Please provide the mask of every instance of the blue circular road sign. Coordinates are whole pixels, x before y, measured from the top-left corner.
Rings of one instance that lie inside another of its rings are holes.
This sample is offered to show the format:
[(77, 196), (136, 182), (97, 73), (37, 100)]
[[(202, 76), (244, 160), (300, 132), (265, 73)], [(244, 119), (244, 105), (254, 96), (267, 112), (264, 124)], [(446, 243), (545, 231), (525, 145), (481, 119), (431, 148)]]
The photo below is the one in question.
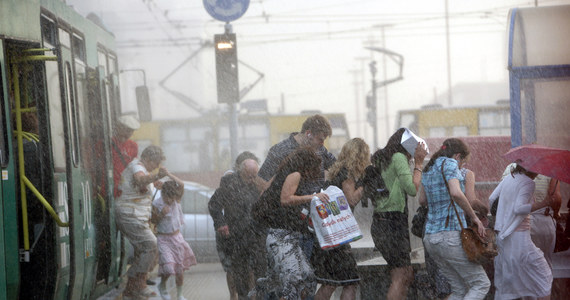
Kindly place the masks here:
[(206, 10), (212, 17), (220, 21), (229, 22), (233, 21), (239, 18), (247, 11), (249, 4), (250, 0), (203, 0), (203, 3)]

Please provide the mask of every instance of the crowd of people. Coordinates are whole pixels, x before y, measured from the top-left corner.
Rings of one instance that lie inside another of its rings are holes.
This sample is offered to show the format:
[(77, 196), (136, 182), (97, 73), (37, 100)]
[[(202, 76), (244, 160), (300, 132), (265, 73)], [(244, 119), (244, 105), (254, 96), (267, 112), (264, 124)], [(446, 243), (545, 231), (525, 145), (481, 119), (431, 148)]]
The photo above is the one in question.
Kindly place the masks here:
[[(448, 138), (431, 156), (426, 165), (427, 146), (420, 142), (411, 150), (402, 146), (402, 136), (409, 130), (401, 127), (389, 139), (384, 148), (372, 151), (362, 138), (354, 138), (346, 142), (337, 158), (325, 148), (324, 141), (333, 134), (329, 121), (321, 115), (312, 115), (304, 122), (300, 131), (271, 147), (263, 164), (252, 152), (245, 151), (238, 155), (234, 167), (221, 178), (219, 187), (209, 201), (208, 207), (214, 222), (217, 250), (227, 278), (231, 299), (330, 299), (335, 289), (342, 287), (340, 299), (356, 299), (360, 278), (349, 243), (327, 251), (321, 248), (312, 231), (308, 214), (313, 197), (327, 203), (330, 199), (324, 188), (333, 185), (342, 189), (351, 210), (365, 197), (366, 169), (371, 165), (379, 170), (387, 192), (376, 194), (370, 231), (375, 247), (386, 261), (390, 274), (390, 284), (384, 299), (406, 299), (415, 275), (412, 267), (408, 217), (408, 198), (418, 195), (419, 203), (429, 208), (422, 241), (427, 255), (449, 286), (449, 291), (439, 297), (450, 299), (484, 299), (494, 283), (494, 299), (549, 299), (553, 280), (551, 258), (554, 248), (553, 217), (560, 206), (560, 191), (558, 182), (549, 178), (535, 179), (537, 175), (516, 164), (508, 167), (502, 180), (488, 199), (477, 199), (475, 192), (475, 174), (464, 167), (470, 156), (469, 146), (460, 139)], [(196, 263), (195, 255), (179, 233), (183, 220), (179, 202), (183, 192), (183, 182), (160, 165), (165, 158), (160, 147), (148, 146), (139, 158), (132, 158), (121, 173), (118, 190), (120, 196), (115, 207), (117, 227), (133, 245), (135, 255), (129, 271), (124, 296), (137, 299), (156, 295), (146, 285), (148, 272), (155, 267), (158, 258), (160, 280), (159, 292), (162, 299), (171, 299), (164, 285), (169, 276), (176, 276), (177, 299), (184, 299), (181, 293), (184, 271)], [(487, 227), (492, 225), (497, 234), (498, 255), (494, 260), (492, 274), (479, 263), (471, 262), (463, 251), (460, 230), (469, 225), (484, 239)], [(498, 204), (494, 224), (489, 224), (488, 215), (494, 202)], [(161, 189), (161, 197), (155, 198), (155, 189)]]

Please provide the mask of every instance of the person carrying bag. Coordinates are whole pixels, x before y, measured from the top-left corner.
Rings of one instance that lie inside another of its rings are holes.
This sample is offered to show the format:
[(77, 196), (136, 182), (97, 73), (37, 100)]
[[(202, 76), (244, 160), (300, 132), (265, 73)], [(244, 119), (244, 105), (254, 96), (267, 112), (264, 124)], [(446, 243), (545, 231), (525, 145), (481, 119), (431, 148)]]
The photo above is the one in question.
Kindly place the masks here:
[[(490, 282), (483, 268), (480, 264), (470, 261), (462, 245), (461, 232), (466, 217), (470, 218), (477, 228), (476, 232), (481, 238), (485, 236), (485, 228), (476, 215), (463, 191), (465, 178), (460, 172), (460, 168), (467, 159), (470, 153), (467, 145), (459, 139), (452, 138), (444, 141), (440, 149), (435, 152), (424, 169), (421, 182), (423, 187), (420, 191), (420, 204), (429, 206), (423, 241), (426, 251), (436, 263), (442, 273), (450, 283), (452, 292), (449, 299), (484, 299), (490, 288)], [(457, 202), (457, 206), (455, 210), (451, 208), (451, 201)]]
[[(496, 243), (496, 235), (493, 229), (489, 228), (485, 228), (485, 237), (480, 236), (477, 231), (478, 229), (476, 225), (468, 226), (464, 227), (452, 197), (450, 197), (451, 203), (461, 229), (461, 238), (462, 246), (466, 254), (469, 261), (480, 264), (486, 263), (492, 260), (498, 253)], [(448, 193), (451, 195), (448, 183), (445, 179), (444, 166), (445, 160), (442, 165), (441, 170)], [(446, 224), (449, 222), (446, 219)]]

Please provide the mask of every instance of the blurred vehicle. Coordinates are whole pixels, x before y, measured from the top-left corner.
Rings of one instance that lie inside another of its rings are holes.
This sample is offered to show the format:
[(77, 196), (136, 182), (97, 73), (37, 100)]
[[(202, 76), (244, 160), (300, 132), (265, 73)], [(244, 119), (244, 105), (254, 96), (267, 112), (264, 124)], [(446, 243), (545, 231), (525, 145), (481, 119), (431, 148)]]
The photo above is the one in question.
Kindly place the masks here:
[[(182, 233), (184, 238), (189, 244), (196, 256), (198, 262), (213, 261), (218, 259), (216, 248), (215, 235), (215, 230), (213, 225), (213, 221), (208, 210), (208, 202), (215, 190), (211, 188), (195, 182), (184, 181), (184, 193), (181, 204), (184, 215), (184, 227)], [(158, 191), (156, 197), (160, 197), (160, 191)]]

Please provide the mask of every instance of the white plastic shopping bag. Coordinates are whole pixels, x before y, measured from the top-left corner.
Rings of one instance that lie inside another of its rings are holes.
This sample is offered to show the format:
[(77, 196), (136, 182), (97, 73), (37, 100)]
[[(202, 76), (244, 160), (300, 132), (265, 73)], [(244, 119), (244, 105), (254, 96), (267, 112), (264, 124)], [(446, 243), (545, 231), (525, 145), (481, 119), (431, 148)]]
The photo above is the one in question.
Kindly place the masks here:
[(347, 200), (343, 192), (340, 188), (331, 185), (323, 192), (329, 195), (329, 203), (323, 203), (318, 197), (314, 197), (311, 202), (311, 209), (310, 213), (314, 229), (320, 245), (322, 249), (331, 249), (347, 243), (355, 241), (362, 238), (362, 234), (352, 213)]

